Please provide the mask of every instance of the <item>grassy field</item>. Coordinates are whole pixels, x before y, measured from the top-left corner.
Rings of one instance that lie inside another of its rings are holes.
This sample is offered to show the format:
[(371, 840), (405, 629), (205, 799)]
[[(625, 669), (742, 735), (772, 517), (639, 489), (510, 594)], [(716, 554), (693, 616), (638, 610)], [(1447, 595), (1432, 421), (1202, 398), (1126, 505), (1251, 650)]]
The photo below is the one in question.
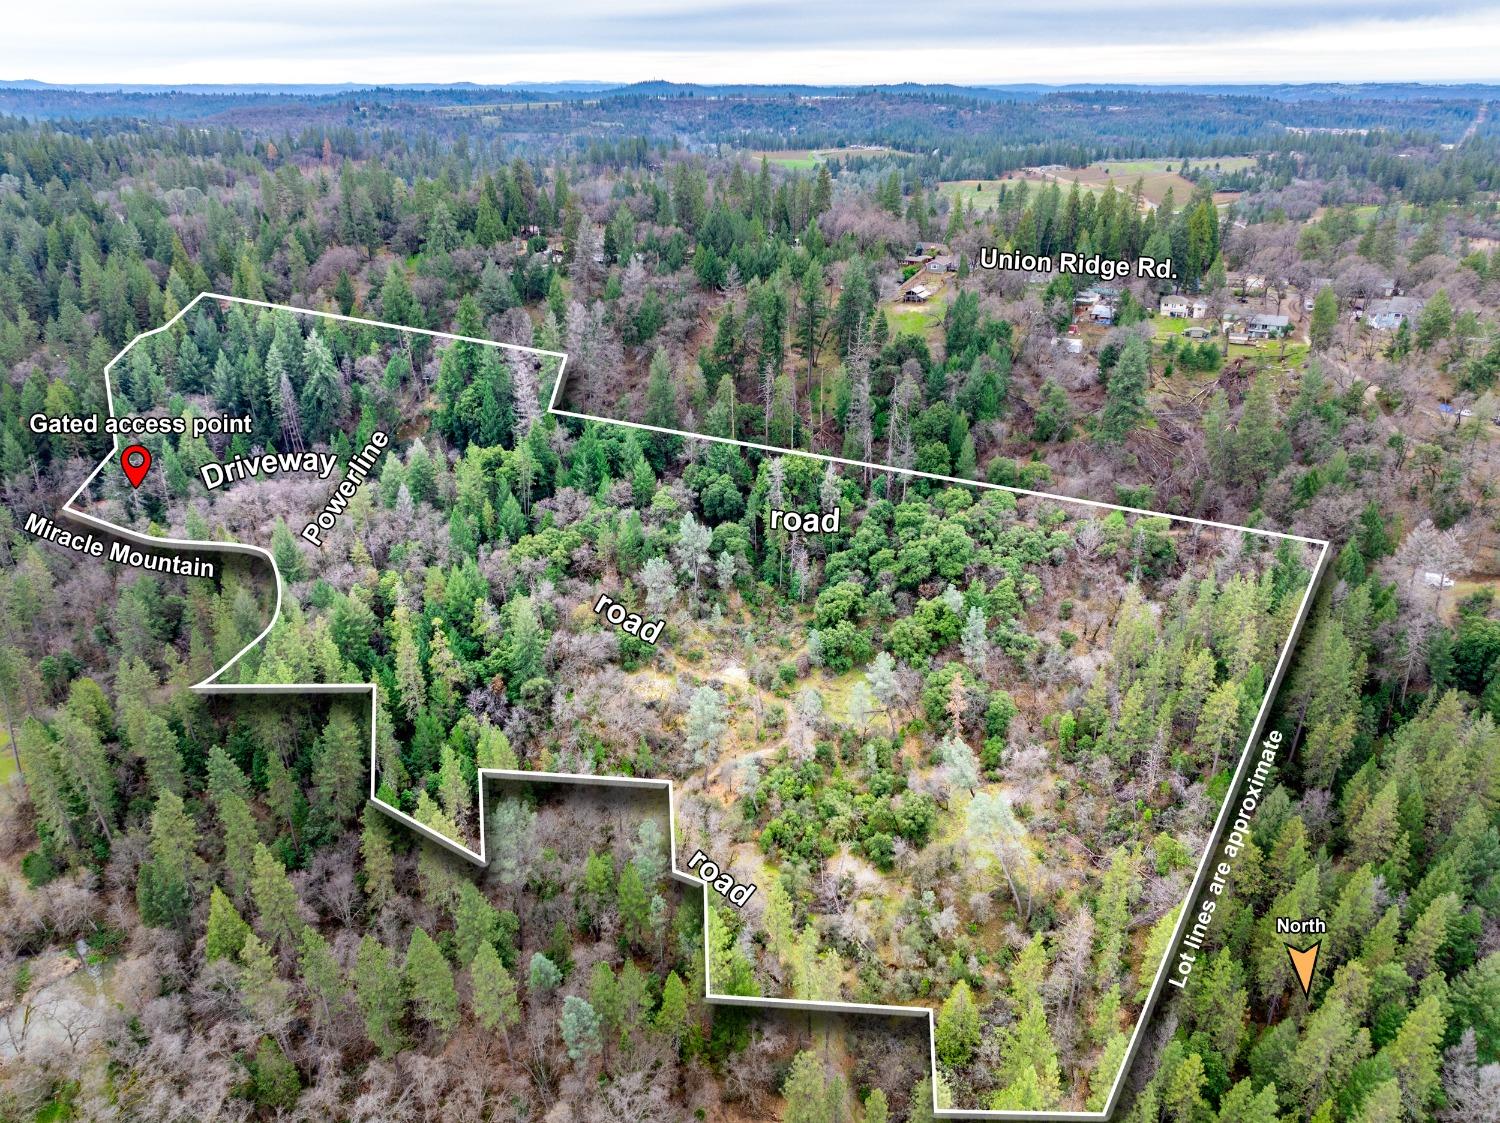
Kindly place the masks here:
[(1164, 316), (1159, 315), (1152, 320), (1155, 341), (1159, 344), (1164, 342), (1172, 336), (1179, 336), (1189, 328), (1195, 326), (1208, 326), (1207, 324), (1189, 319)]
[[(1285, 346), (1284, 359), (1281, 341), (1265, 341), (1258, 345), (1233, 343), (1228, 346), (1227, 362), (1243, 357), (1258, 368), (1270, 366), (1294, 368), (1306, 362), (1310, 346), (1289, 336)], [(1155, 344), (1159, 347), (1173, 337), (1181, 335), (1187, 328), (1204, 324), (1187, 319), (1158, 316), (1152, 320)], [(1222, 348), (1223, 336), (1213, 336), (1210, 341)]]
[(748, 154), (757, 161), (763, 158), (781, 166), (802, 170), (810, 169), (830, 160), (843, 160), (854, 156), (911, 155), (901, 151), (884, 147), (870, 147), (855, 149), (822, 149), (754, 150)]
[[(1102, 161), (1090, 169), (1103, 169), (1117, 176), (1146, 176), (1163, 173), (1180, 168), (1182, 159), (1164, 158), (1134, 160)], [(1188, 158), (1190, 167), (1207, 168), (1220, 172), (1235, 172), (1254, 165), (1256, 158), (1249, 156), (1224, 156), (1215, 158)]]
[[(1058, 183), (1066, 189), (1076, 180), (1082, 189), (1102, 193), (1112, 184), (1118, 191), (1129, 192), (1138, 178), (1143, 181), (1143, 197), (1151, 206), (1160, 205), (1170, 187), (1179, 206), (1191, 195), (1195, 185), (1179, 173), (1180, 159), (1159, 159), (1101, 162), (1082, 169), (1066, 168), (1027, 168), (1013, 173), (1005, 180), (968, 180), (943, 182), (940, 186), (942, 191), (955, 199), (962, 196), (967, 206), (983, 211), (992, 206), (1000, 183), (1007, 182), (1013, 187), (1019, 180), (1037, 184)], [(1254, 163), (1252, 157), (1241, 156), (1194, 163), (1230, 172)], [(1214, 200), (1225, 204), (1233, 197), (1228, 193), (1217, 193)]]
[[(1354, 217), (1361, 222), (1367, 222), (1381, 211), (1381, 207), (1372, 204), (1355, 206), (1350, 209)], [(1418, 208), (1413, 204), (1401, 204), (1399, 208), (1400, 222), (1412, 222), (1417, 218)], [(1327, 207), (1319, 207), (1310, 221), (1320, 218), (1326, 211)]]
[(925, 304), (908, 305), (904, 304), (887, 307), (886, 312), (892, 336), (903, 333), (915, 334), (930, 338), (942, 324), (946, 310), (946, 302), (940, 299), (934, 299)]
[(0, 784), (9, 783), (16, 773), (16, 762), (10, 748), (10, 741), (8, 732), (0, 728)]

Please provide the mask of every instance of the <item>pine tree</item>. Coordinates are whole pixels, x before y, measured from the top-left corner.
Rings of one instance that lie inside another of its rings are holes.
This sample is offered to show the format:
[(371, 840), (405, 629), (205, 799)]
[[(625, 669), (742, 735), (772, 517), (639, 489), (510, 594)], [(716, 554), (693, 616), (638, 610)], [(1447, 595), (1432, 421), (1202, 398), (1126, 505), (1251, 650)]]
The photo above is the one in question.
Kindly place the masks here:
[(1354, 1067), (1370, 1053), (1369, 1031), (1355, 1025), (1344, 1002), (1339, 999), (1328, 999), (1310, 1015), (1303, 1026), (1301, 1037), (1280, 1078), (1301, 1097), (1301, 1102), (1309, 1114), (1348, 1079)]
[(406, 988), (418, 1016), (429, 1024), (441, 1039), (445, 1039), (458, 1022), (458, 997), (451, 969), (437, 945), (422, 928), (414, 928), (405, 961), (404, 976)]
[(383, 1057), (389, 1058), (404, 1047), (406, 1041), (400, 1027), (407, 1006), (402, 975), (394, 963), (390, 951), (375, 936), (367, 934), (360, 944), (353, 973), (353, 980), (356, 998), (364, 1018), (366, 1033)]
[(115, 817), (115, 775), (99, 731), (75, 714), (71, 695), (69, 705), (57, 718), (54, 727), (57, 733), (58, 751), (61, 758), (67, 761), (72, 783), (81, 793), (85, 804), (107, 843), (112, 842)]
[[(1403, 1118), (1401, 1085), (1395, 1080), (1385, 1080), (1368, 1093), (1350, 1123), (1398, 1123)], [(1420, 1114), (1414, 1114), (1409, 1118), (1425, 1118)]]
[(364, 888), (373, 909), (379, 911), (394, 895), (394, 861), (384, 819), (372, 804), (367, 803), (363, 815), (363, 829), (361, 837), (361, 852), (364, 870)]
[(296, 1067), (272, 1038), (263, 1036), (258, 1043), (252, 1066), (251, 1097), (257, 1105), (276, 1111), (289, 1110), (295, 1105), (301, 1091), (301, 1079)]
[(409, 609), (404, 603), (398, 603), (392, 613), (395, 647), (395, 669), (397, 689), (403, 708), (409, 720), (414, 721), (425, 704), (426, 696), (426, 685)]
[(149, 787), (155, 792), (169, 791), (180, 797), (184, 791), (181, 755), (178, 748), (178, 739), (166, 721), (157, 714), (145, 713), (142, 718), (139, 743), (134, 746), (145, 762)]
[(343, 974), (326, 940), (312, 926), (303, 930), (299, 952), (299, 967), (304, 987), (313, 1001), (313, 1017), (319, 1029), (325, 1031), (332, 1026), (335, 1012), (342, 1003), (345, 990)]
[(1412, 1118), (1422, 1118), (1438, 1086), (1439, 1062), (1438, 1046), (1444, 1034), (1445, 1022), (1440, 1002), (1436, 994), (1430, 994), (1418, 1003), (1402, 1023), (1395, 1038), (1380, 1052), (1394, 1071), (1400, 1086), (1402, 1104)]
[(617, 905), (626, 937), (637, 944), (642, 943), (649, 932), (650, 900), (647, 890), (634, 863), (627, 863), (621, 872), (617, 888)]
[(296, 892), (281, 862), (264, 844), (256, 844), (250, 888), (256, 907), (259, 927), (269, 940), (278, 945), (291, 946), (304, 926), (299, 913), (299, 903)]
[(670, 360), (665, 349), (656, 349), (649, 367), (646, 395), (646, 407), (643, 419), (646, 424), (674, 430), (680, 426), (678, 407)]
[(955, 985), (941, 1007), (936, 1024), (935, 1043), (938, 1056), (943, 1063), (953, 1067), (965, 1065), (981, 1042), (981, 1026), (978, 1009), (966, 980), (960, 979)]
[(1257, 1093), (1254, 1080), (1244, 1079), (1235, 1084), (1221, 1099), (1217, 1123), (1278, 1123), (1280, 1116), (1278, 1109), (1275, 1084), (1268, 1084)]
[(471, 881), (464, 881), (459, 888), (458, 902), (454, 912), (454, 949), (459, 967), (467, 967), (484, 944), (494, 944), (499, 930), (499, 913)]
[(931, 1077), (923, 1077), (913, 1088), (909, 1103), (908, 1123), (934, 1123), (934, 1104), (935, 1096), (933, 1083)]
[(786, 1103), (782, 1118), (785, 1123), (832, 1123), (832, 1117), (828, 1109), (827, 1083), (822, 1063), (814, 1052), (807, 1050), (796, 1054), (781, 1090)]
[(688, 995), (686, 987), (674, 969), (669, 974), (663, 986), (661, 1004), (655, 1016), (654, 1023), (656, 1030), (671, 1039), (675, 1045), (679, 1043), (687, 1024), (688, 1014)]
[(224, 844), (223, 862), (228, 892), (243, 906), (250, 888), (255, 850), (261, 844), (255, 819), (247, 801), (233, 790), (226, 790), (218, 801), (218, 817)]
[(1106, 402), (1099, 421), (1099, 433), (1102, 440), (1111, 443), (1120, 443), (1146, 418), (1146, 393), (1149, 380), (1150, 346), (1138, 336), (1133, 336), (1125, 345), (1114, 368), (1110, 373), (1106, 391)]
[(1445, 290), (1439, 288), (1423, 307), (1418, 319), (1416, 338), (1416, 344), (1422, 350), (1428, 350), (1448, 336), (1453, 330), (1453, 315), (1451, 302)]
[(230, 898), (216, 885), (211, 891), (210, 906), (205, 938), (205, 959), (210, 962), (218, 958), (237, 959), (250, 932), (249, 925), (243, 919)]
[(1202, 1059), (1197, 1053), (1190, 1053), (1169, 1069), (1161, 1094), (1164, 1117), (1178, 1123), (1206, 1123), (1210, 1109), (1202, 1094), (1205, 1077)]
[(534, 997), (542, 995), (556, 988), (562, 981), (562, 973), (552, 959), (541, 952), (535, 952), (530, 961), (528, 971), (528, 989)]
[(1107, 1040), (1094, 1070), (1089, 1079), (1089, 1095), (1086, 1102), (1087, 1109), (1091, 1111), (1101, 1111), (1107, 1102), (1124, 1059), (1129, 1039), (1123, 1032), (1115, 1031)]
[(1331, 286), (1324, 285), (1315, 297), (1309, 328), (1309, 336), (1314, 351), (1325, 351), (1333, 343), (1338, 321), (1338, 305), (1337, 298)]
[(288, 984), (279, 977), (271, 950), (252, 931), (246, 935), (239, 957), (241, 964), (240, 982), (242, 1000), (248, 1015), (263, 1029), (279, 1031), (290, 1012)]
[(157, 927), (180, 926), (185, 922), (192, 901), (191, 880), (200, 863), (196, 855), (198, 837), (195, 823), (185, 810), (181, 798), (169, 790), (161, 792), (152, 815), (150, 841), (151, 860), (141, 869), (137, 887), (137, 899), (144, 923)]
[(1006, 1034), (1002, 1046), (1002, 1077), (1007, 1080), (1026, 1081), (1032, 1086), (1026, 1098), (1031, 1109), (1045, 1109), (1057, 1106), (1061, 1099), (1061, 1078), (1056, 1046), (1051, 1037), (1044, 1008), (1039, 996), (1034, 996), (1025, 1003), (1022, 1015)]
[(529, 597), (516, 597), (509, 604), (509, 627), (502, 656), (509, 684), (514, 695), (527, 683), (543, 675), (546, 638)]
[(364, 734), (346, 706), (336, 705), (332, 709), (315, 751), (312, 779), (315, 794), (314, 809), (325, 821), (342, 826), (351, 822), (365, 800), (366, 771), (369, 766)]
[(506, 969), (493, 945), (486, 940), (477, 947), (471, 966), (471, 1005), (475, 1018), (489, 1032), (500, 1031), (505, 1038), (509, 1049), (508, 1031), (519, 1023), (520, 1011), (514, 979)]
[(602, 1048), (601, 1025), (600, 1016), (588, 1001), (575, 995), (570, 995), (565, 998), (560, 1024), (561, 1031), (568, 1055), (576, 1064), (598, 1053)]

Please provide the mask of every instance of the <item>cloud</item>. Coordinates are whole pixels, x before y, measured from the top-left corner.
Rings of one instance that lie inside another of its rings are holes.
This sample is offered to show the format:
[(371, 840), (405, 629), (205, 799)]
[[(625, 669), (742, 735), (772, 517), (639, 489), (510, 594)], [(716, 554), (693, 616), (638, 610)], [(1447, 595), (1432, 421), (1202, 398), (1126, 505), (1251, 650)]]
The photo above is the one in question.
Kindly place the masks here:
[(9, 34), (0, 54), (0, 76), (76, 82), (477, 81), (563, 79), (785, 82), (960, 81), (1112, 81), (1447, 80), (1496, 78), (1500, 3), (1464, 0), (1418, 5), (1406, 0), (1231, 0), (1191, 10), (1129, 0), (931, 0), (917, 8), (908, 0), (808, 4), (807, 0), (653, 0), (628, 6), (596, 0), (545, 4), (470, 0), (326, 0), (322, 3), (154, 0), (127, 5), (101, 0), (63, 0), (53, 5), (23, 5), (8, 14)]

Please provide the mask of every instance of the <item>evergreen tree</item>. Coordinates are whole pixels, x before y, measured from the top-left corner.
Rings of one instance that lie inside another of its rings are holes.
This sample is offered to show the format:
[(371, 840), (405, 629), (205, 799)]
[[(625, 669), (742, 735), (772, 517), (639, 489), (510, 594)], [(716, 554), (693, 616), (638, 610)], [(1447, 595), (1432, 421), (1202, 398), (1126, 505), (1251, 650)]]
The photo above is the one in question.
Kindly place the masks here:
[(978, 1009), (966, 980), (960, 979), (955, 985), (941, 1007), (936, 1024), (935, 1043), (939, 1059), (946, 1065), (960, 1067), (968, 1062), (981, 1040), (981, 1026)]
[(259, 927), (269, 940), (278, 945), (291, 946), (303, 927), (299, 911), (299, 903), (296, 892), (280, 860), (263, 844), (257, 844), (254, 853), (250, 890), (256, 906)]
[(405, 1039), (400, 1026), (406, 1010), (406, 998), (402, 974), (393, 961), (390, 951), (375, 936), (367, 934), (359, 946), (353, 973), (355, 996), (363, 1016), (367, 1036), (384, 1057), (389, 1058), (404, 1047)]
[(468, 966), (483, 945), (490, 944), (492, 948), (500, 937), (500, 914), (471, 881), (465, 881), (460, 885), (455, 913), (454, 950), (460, 967)]
[(782, 1088), (785, 1106), (782, 1118), (784, 1123), (834, 1123), (829, 1108), (826, 1080), (822, 1063), (814, 1052), (807, 1050), (798, 1053), (794, 1059)]
[(506, 969), (492, 944), (487, 941), (480, 944), (474, 956), (471, 967), (471, 1003), (474, 1016), (485, 1029), (491, 1032), (498, 1030), (504, 1035), (509, 1048), (508, 1031), (519, 1023), (520, 1011), (514, 979)]
[(1326, 351), (1333, 341), (1338, 321), (1338, 304), (1336, 295), (1331, 286), (1325, 285), (1320, 289), (1315, 298), (1309, 328), (1310, 341), (1315, 351)]
[(335, 1011), (342, 1005), (345, 989), (343, 974), (326, 940), (312, 926), (303, 930), (299, 952), (299, 968), (304, 986), (313, 1003), (313, 1017), (316, 1025), (325, 1032), (333, 1025)]
[(656, 1030), (669, 1038), (675, 1043), (679, 1042), (687, 1026), (688, 1014), (688, 996), (686, 986), (674, 969), (668, 975), (663, 985), (661, 1004), (655, 1016), (654, 1023)]
[(650, 908), (649, 894), (634, 863), (627, 863), (621, 872), (617, 888), (617, 906), (627, 938), (638, 944), (643, 942), (649, 932)]
[(561, 1031), (568, 1055), (576, 1063), (596, 1054), (602, 1049), (601, 1025), (600, 1016), (588, 1001), (575, 995), (568, 995), (565, 999), (560, 1024)]
[(361, 836), (361, 852), (365, 873), (364, 888), (373, 908), (377, 911), (394, 896), (394, 862), (383, 816), (372, 804), (367, 803), (363, 815), (363, 828)]
[(404, 968), (405, 987), (418, 1017), (427, 1022), (441, 1039), (445, 1039), (458, 1022), (458, 998), (452, 972), (437, 945), (423, 929), (415, 928), (412, 933)]
[(205, 957), (207, 961), (223, 958), (234, 960), (238, 958), (250, 929), (228, 896), (216, 885), (211, 891), (210, 906), (205, 938)]
[(142, 867), (137, 884), (137, 899), (143, 922), (156, 927), (177, 927), (185, 923), (191, 903), (191, 880), (199, 864), (196, 853), (198, 839), (196, 826), (185, 810), (182, 800), (171, 791), (162, 791), (151, 818), (150, 847), (151, 859)]
[(562, 973), (552, 959), (541, 952), (535, 952), (530, 961), (528, 972), (528, 990), (535, 996), (542, 995), (556, 988), (562, 981)]
[(1395, 1037), (1382, 1051), (1381, 1055), (1391, 1066), (1400, 1085), (1401, 1103), (1411, 1118), (1422, 1118), (1439, 1086), (1439, 1061), (1438, 1046), (1444, 1034), (1445, 1021), (1437, 994), (1430, 994), (1415, 1005), (1402, 1023)]
[(1121, 350), (1118, 362), (1110, 373), (1106, 391), (1106, 402), (1099, 421), (1099, 434), (1101, 439), (1110, 443), (1120, 443), (1147, 417), (1146, 394), (1149, 378), (1150, 345), (1139, 337), (1132, 337)]

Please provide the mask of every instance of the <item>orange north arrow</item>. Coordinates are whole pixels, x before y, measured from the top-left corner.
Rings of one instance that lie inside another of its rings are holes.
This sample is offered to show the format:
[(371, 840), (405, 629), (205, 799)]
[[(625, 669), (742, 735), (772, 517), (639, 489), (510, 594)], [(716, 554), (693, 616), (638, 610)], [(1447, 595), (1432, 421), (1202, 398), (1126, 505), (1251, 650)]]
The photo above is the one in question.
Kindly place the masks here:
[(1306, 997), (1310, 992), (1312, 976), (1319, 954), (1320, 944), (1314, 944), (1311, 948), (1304, 951), (1287, 944), (1286, 949), (1299, 982)]

